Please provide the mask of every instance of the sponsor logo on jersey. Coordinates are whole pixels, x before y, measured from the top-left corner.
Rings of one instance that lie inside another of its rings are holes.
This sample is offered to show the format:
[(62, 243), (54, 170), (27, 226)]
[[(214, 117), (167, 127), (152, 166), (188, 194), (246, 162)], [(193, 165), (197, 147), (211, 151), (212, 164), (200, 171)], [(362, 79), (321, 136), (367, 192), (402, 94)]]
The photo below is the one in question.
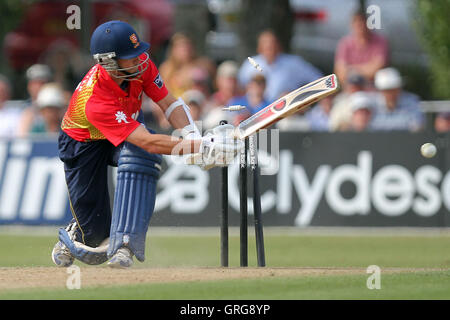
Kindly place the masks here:
[(116, 111), (115, 117), (116, 115), (116, 120), (118, 123), (122, 123), (122, 122), (126, 123), (130, 123), (127, 121), (127, 117), (123, 111), (118, 111), (117, 113)]
[(163, 81), (159, 73), (154, 80), (155, 85), (159, 88), (161, 89), (163, 85)]

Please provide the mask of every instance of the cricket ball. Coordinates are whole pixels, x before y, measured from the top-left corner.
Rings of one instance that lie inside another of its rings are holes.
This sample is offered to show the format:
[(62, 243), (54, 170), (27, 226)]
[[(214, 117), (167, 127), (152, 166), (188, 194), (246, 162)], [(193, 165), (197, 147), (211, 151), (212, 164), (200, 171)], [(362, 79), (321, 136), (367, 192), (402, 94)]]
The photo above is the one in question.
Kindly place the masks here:
[(437, 149), (435, 145), (431, 143), (426, 143), (422, 145), (420, 149), (422, 156), (427, 157), (425, 158), (430, 158), (434, 157), (437, 151)]

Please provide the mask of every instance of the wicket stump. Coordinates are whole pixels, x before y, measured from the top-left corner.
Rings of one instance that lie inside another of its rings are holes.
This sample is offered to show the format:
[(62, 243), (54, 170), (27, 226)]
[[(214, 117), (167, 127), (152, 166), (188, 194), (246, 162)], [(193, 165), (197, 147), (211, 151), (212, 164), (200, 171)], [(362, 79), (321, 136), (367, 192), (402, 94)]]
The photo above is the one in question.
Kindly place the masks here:
[[(257, 263), (258, 267), (265, 267), (265, 254), (264, 243), (263, 226), (261, 210), (261, 202), (259, 184), (259, 170), (257, 156), (257, 143), (256, 134), (245, 139), (245, 147), (243, 151), (240, 155), (239, 183), (240, 187), (240, 267), (248, 267), (248, 211), (247, 202), (248, 196), (247, 187), (247, 179), (248, 169), (247, 154), (249, 153), (251, 172), (253, 187), (253, 196), (254, 218), (257, 256)], [(221, 226), (221, 267), (229, 267), (229, 256), (228, 217), (228, 167), (222, 167), (222, 203)], [(226, 121), (222, 121), (221, 124), (226, 124)]]

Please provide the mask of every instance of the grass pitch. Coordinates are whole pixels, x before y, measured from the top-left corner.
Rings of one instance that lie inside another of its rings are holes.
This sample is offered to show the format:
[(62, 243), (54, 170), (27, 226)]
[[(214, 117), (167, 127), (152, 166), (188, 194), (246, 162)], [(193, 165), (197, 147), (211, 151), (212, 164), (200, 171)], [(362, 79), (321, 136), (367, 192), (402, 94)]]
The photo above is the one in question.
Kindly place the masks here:
[[(151, 229), (147, 241), (146, 261), (142, 263), (137, 262), (132, 270), (114, 270), (101, 266), (87, 266), (77, 263), (81, 268), (82, 289), (78, 290), (68, 290), (65, 285), (67, 276), (65, 268), (57, 269), (52, 266), (50, 253), (58, 235), (55, 227), (54, 235), (23, 231), (7, 232), (0, 230), (0, 299), (154, 299), (165, 300), (192, 299), (196, 300), (221, 299), (293, 300), (302, 299), (450, 299), (450, 235), (448, 231), (418, 232), (344, 233), (331, 230), (321, 232), (289, 231), (265, 228), (266, 268), (256, 268), (256, 253), (254, 237), (249, 231), (249, 268), (239, 268), (239, 238), (237, 232), (230, 232), (230, 268), (220, 268), (219, 231), (204, 232), (197, 230), (168, 232)], [(381, 267), (381, 289), (369, 290), (366, 286), (368, 275), (365, 270), (370, 264)]]

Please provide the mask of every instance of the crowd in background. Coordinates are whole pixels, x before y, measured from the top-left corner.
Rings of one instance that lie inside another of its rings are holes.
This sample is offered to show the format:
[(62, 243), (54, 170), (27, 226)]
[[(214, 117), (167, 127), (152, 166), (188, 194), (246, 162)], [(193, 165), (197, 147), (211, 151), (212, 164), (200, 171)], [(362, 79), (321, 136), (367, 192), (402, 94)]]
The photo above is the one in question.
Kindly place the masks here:
[[(274, 31), (266, 30), (259, 35), (254, 59), (263, 70), (259, 71), (246, 60), (240, 64), (236, 61), (228, 60), (217, 64), (207, 57), (197, 55), (192, 39), (181, 33), (174, 34), (168, 47), (166, 59), (159, 66), (160, 74), (168, 89), (177, 97), (182, 97), (189, 106), (194, 120), (200, 121), (203, 130), (214, 127), (223, 119), (234, 125), (291, 91), (323, 76), (322, 72), (299, 56), (284, 52)], [(389, 45), (385, 38), (367, 28), (365, 14), (356, 12), (351, 21), (351, 33), (340, 40), (335, 52), (334, 71), (338, 77), (342, 90), (335, 95), (325, 98), (315, 105), (277, 123), (279, 130), (322, 131), (389, 131), (396, 130), (419, 131), (425, 128), (425, 116), (420, 106), (420, 98), (413, 93), (405, 92), (401, 74), (389, 64)], [(72, 92), (68, 90), (60, 71), (45, 64), (35, 64), (26, 70), (28, 100), (10, 100), (11, 84), (6, 77), (0, 75), (0, 137), (24, 137), (41, 134), (55, 134), (59, 132), (60, 124)], [(149, 126), (164, 130), (170, 127), (162, 111), (147, 97), (142, 108)], [(435, 121), (436, 132), (450, 131), (450, 111), (437, 114)], [(222, 111), (223, 106), (242, 105), (246, 108), (238, 112)]]

